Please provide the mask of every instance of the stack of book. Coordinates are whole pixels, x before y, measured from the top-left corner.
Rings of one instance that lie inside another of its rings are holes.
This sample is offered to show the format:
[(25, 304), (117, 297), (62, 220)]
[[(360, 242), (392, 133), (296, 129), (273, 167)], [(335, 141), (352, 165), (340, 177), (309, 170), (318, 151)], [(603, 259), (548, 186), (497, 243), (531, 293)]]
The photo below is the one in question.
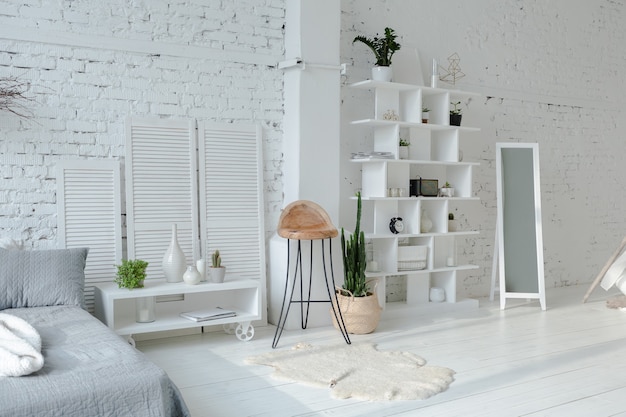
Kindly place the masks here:
[(360, 159), (358, 160), (367, 159), (393, 159), (395, 158), (393, 153), (389, 152), (381, 152), (373, 151), (371, 152), (356, 152), (351, 154), (351, 158), (354, 159)]
[(236, 316), (236, 312), (231, 310), (224, 309), (220, 307), (206, 309), (180, 313), (180, 316), (187, 319), (198, 322), (205, 321), (214, 320)]

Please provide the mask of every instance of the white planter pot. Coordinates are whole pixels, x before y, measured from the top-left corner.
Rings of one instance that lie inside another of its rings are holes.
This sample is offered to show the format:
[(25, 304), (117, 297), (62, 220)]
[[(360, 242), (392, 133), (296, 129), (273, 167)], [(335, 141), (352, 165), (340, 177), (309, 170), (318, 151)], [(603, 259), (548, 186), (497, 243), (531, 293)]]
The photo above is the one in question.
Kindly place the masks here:
[(380, 66), (376, 66), (372, 68), (372, 80), (379, 81), (383, 81), (388, 82), (392, 81), (392, 77), (393, 73), (392, 71), (392, 67)]
[(443, 197), (454, 197), (454, 188), (441, 188), (440, 191), (440, 196)]
[(409, 147), (407, 146), (400, 146), (399, 149), (399, 159), (405, 159), (403, 160), (409, 159)]
[(210, 281), (214, 283), (222, 283), (224, 282), (225, 274), (225, 267), (211, 267), (209, 268), (210, 272)]

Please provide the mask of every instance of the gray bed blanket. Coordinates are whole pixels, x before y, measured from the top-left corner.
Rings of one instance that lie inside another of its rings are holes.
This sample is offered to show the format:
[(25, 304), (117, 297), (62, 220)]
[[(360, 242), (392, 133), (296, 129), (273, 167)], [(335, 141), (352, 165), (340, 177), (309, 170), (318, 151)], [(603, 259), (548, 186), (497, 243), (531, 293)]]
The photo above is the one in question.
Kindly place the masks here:
[(165, 372), (87, 312), (78, 307), (57, 306), (8, 309), (2, 311), (23, 318), (38, 331), (42, 339), (42, 351), (45, 360), (43, 369), (28, 376), (16, 377), (0, 377), (0, 416), (22, 417), (47, 416), (79, 417), (94, 416), (190, 416), (180, 393)]

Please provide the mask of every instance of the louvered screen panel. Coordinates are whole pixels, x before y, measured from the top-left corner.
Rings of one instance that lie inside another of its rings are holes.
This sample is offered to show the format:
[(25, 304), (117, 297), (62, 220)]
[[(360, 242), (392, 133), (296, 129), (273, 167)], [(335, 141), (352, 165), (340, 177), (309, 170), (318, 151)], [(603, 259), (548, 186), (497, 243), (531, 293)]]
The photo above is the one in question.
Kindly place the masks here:
[(178, 231), (178, 241), (187, 259), (188, 264), (192, 263), (198, 240), (198, 226), (197, 165), (195, 131), (195, 122), (155, 119), (134, 119), (127, 120), (126, 167), (126, 190), (128, 253), (129, 259), (142, 259), (148, 262), (147, 279), (165, 278), (161, 267), (162, 258), (170, 243), (172, 225), (176, 223)]
[(200, 184), (201, 236), (205, 240), (209, 254), (219, 248), (228, 273), (242, 277), (265, 280), (265, 254), (263, 188), (261, 138), (261, 127), (253, 125), (211, 124), (199, 124)]
[(110, 282), (114, 279), (116, 272), (115, 265), (121, 263), (122, 253), (121, 207), (120, 168), (118, 161), (106, 160), (91, 160), (89, 161), (61, 161), (58, 166), (57, 196), (58, 218), (58, 241), (61, 248), (89, 247), (89, 251), (85, 271), (85, 296), (88, 310), (93, 313), (94, 305), (94, 294), (93, 283)]

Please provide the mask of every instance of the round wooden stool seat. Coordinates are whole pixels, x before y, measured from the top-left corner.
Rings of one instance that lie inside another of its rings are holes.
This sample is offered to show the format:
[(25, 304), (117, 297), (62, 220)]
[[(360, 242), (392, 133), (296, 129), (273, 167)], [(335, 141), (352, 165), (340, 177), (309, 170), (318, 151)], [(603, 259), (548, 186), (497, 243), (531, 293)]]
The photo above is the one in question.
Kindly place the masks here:
[(315, 240), (320, 239), (333, 238), (338, 235), (338, 231), (332, 223), (329, 216), (323, 208), (314, 202), (306, 200), (298, 200), (285, 207), (279, 219), (277, 231), (278, 235), (284, 238), (299, 240)]

